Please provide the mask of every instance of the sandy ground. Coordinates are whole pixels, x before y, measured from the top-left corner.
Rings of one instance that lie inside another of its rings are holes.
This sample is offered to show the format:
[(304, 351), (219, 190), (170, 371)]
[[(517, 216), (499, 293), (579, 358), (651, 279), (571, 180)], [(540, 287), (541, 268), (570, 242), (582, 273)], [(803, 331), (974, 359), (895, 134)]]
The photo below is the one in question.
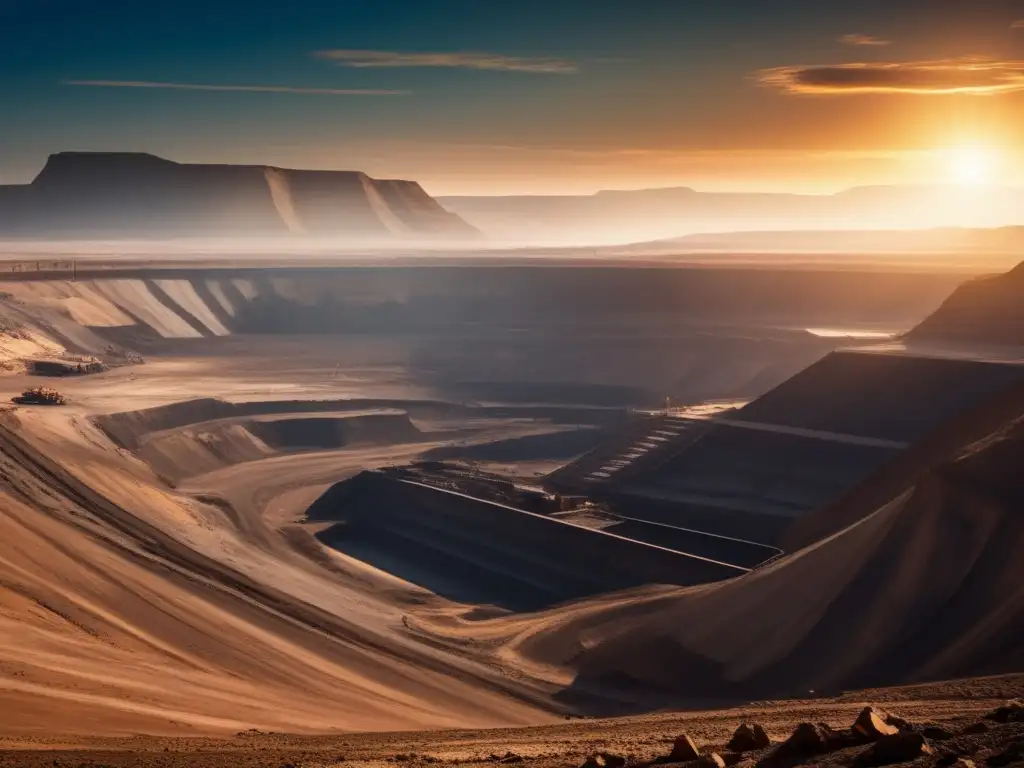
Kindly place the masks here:
[(783, 741), (799, 722), (825, 722), (836, 728), (847, 727), (866, 703), (883, 706), (887, 711), (914, 722), (939, 722), (955, 729), (960, 722), (968, 722), (1024, 692), (1024, 677), (1018, 675), (901, 688), (866, 690), (836, 698), (762, 702), (728, 709), (664, 713), (629, 718), (575, 719), (544, 726), (513, 729), (451, 730), (386, 734), (374, 733), (310, 737), (249, 731), (218, 739), (94, 738), (70, 742), (58, 738), (0, 739), (0, 761), (9, 766), (97, 765), (120, 766), (316, 766), (356, 765), (372, 767), (402, 764), (488, 765), (519, 762), (537, 768), (558, 768), (581, 765), (587, 756), (603, 751), (642, 760), (666, 755), (677, 735), (686, 732), (700, 749), (721, 748), (741, 721), (762, 723), (772, 740)]
[[(109, 413), (147, 408), (199, 397), (217, 397), (233, 401), (258, 400), (371, 398), (417, 399), (434, 397), (434, 391), (411, 380), (400, 351), (388, 349), (387, 343), (319, 337), (290, 339), (232, 337), (198, 342), (194, 346), (182, 343), (140, 365), (120, 367), (99, 375), (61, 380), (59, 385), (83, 414)], [(39, 386), (39, 377), (9, 376), (0, 378), (0, 395), (5, 400), (29, 386)]]
[(300, 520), (305, 508), (328, 485), (365, 468), (410, 460), (430, 449), (457, 442), (498, 439), (543, 431), (519, 420), (445, 424), (453, 438), (273, 456), (190, 477), (174, 490), (158, 480), (144, 463), (113, 444), (89, 419), (94, 414), (194, 397), (319, 399), (382, 393), (392, 380), (394, 394), (416, 394), (398, 376), (312, 365), (305, 348), (305, 367), (280, 358), (170, 358), (65, 383), (74, 404), (63, 409), (11, 408), (3, 417), (4, 480), (0, 487), (0, 523), (6, 543), (0, 565), (0, 704), (8, 714), (0, 730), (7, 734), (54, 735), (233, 733), (250, 727), (297, 732), (527, 724), (552, 721), (554, 708), (540, 686), (511, 679), (470, 655), (436, 649), (409, 634), (403, 623), (410, 610), (463, 611), (416, 586), (319, 545)]

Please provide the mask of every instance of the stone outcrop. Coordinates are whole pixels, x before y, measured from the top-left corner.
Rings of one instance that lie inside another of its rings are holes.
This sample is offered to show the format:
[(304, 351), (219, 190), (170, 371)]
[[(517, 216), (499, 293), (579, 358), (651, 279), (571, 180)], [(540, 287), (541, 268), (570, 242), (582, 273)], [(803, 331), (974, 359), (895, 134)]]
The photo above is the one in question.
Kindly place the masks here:
[(887, 714), (869, 706), (864, 708), (857, 718), (851, 729), (858, 736), (867, 741), (874, 741), (883, 736), (890, 736), (899, 732), (898, 728), (887, 722)]
[(672, 750), (668, 758), (667, 762), (687, 762), (697, 760), (700, 756), (699, 751), (691, 738), (686, 734), (681, 734), (675, 739)]
[(770, 739), (763, 727), (758, 724), (743, 723), (737, 728), (728, 744), (728, 749), (735, 752), (743, 752), (761, 749), (770, 746)]

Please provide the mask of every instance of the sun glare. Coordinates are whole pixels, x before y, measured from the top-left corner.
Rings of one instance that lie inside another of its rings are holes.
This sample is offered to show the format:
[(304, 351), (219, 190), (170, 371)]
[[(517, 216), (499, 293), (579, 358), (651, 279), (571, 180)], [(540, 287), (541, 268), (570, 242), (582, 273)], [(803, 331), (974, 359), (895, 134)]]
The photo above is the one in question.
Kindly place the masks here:
[(963, 185), (979, 185), (991, 181), (996, 165), (996, 161), (994, 153), (986, 147), (973, 146), (957, 147), (949, 152), (949, 173), (953, 182)]

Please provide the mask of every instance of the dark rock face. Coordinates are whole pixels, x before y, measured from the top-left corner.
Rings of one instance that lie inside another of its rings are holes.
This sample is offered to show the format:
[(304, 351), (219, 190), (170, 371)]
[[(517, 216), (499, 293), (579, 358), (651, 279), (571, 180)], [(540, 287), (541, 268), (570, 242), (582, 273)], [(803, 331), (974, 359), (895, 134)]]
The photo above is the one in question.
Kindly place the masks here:
[(763, 749), (770, 745), (770, 739), (763, 727), (758, 724), (743, 723), (737, 728), (728, 744), (728, 749), (737, 752), (743, 752)]
[(796, 728), (791, 736), (786, 741), (779, 745), (773, 753), (771, 758), (797, 757), (808, 756), (825, 753), (829, 748), (829, 731), (820, 725), (809, 723), (802, 723)]
[(944, 741), (954, 738), (956, 734), (944, 727), (939, 725), (928, 725), (920, 729), (920, 733), (928, 739), (934, 741)]
[(858, 756), (856, 763), (863, 766), (879, 766), (910, 761), (925, 755), (931, 755), (933, 751), (927, 740), (922, 734), (909, 731), (900, 731), (895, 734), (882, 736), (865, 752)]
[(988, 758), (987, 765), (996, 768), (1002, 768), (1024, 762), (1024, 740), (1020, 740), (1010, 744), (1001, 752)]
[(258, 166), (180, 164), (147, 154), (123, 153), (62, 153), (52, 156), (36, 179), (29, 185), (0, 187), (0, 235), (19, 237), (181, 237), (206, 236), (259, 237), (277, 235), (346, 236), (368, 240), (419, 237), (465, 238), (478, 233), (461, 219), (443, 208), (414, 181), (378, 181), (358, 171), (301, 171)]

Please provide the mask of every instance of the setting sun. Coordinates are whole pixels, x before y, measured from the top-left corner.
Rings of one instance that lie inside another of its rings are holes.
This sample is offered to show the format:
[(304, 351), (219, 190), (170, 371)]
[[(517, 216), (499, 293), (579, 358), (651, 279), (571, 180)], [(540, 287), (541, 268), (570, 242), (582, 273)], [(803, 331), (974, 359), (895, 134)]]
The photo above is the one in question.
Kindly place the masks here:
[(966, 146), (953, 149), (949, 154), (949, 171), (952, 181), (958, 184), (967, 185), (979, 185), (991, 181), (996, 165), (995, 153), (989, 148), (977, 146)]

